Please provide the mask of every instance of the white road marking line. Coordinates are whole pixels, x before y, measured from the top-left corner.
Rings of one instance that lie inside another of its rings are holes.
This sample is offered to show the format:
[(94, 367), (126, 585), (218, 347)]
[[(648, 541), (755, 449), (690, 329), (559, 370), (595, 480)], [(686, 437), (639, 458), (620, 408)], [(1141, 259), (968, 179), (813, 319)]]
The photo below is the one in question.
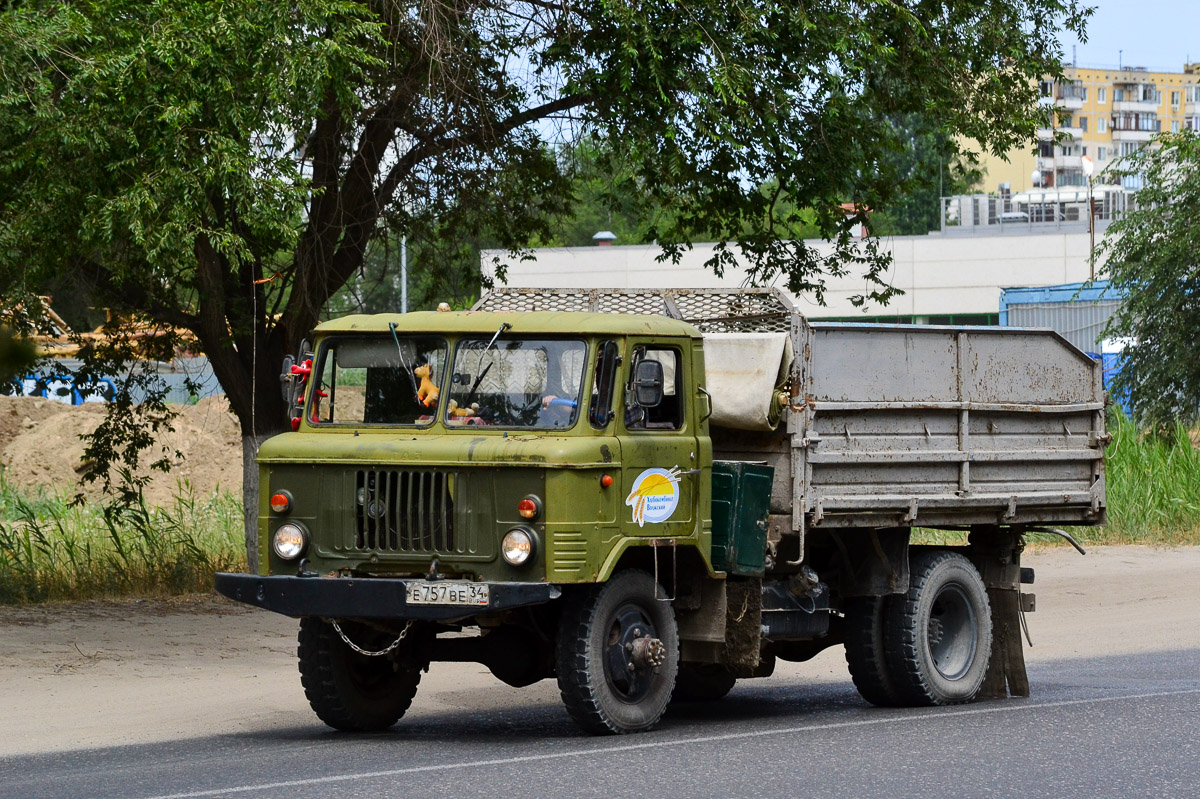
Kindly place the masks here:
[(653, 741), (550, 753), (427, 765), (378, 771), (256, 784), (155, 796), (146, 799), (189, 799), (245, 793), (398, 776), (409, 774), (533, 762), (736, 740), (740, 740), (824, 730), (859, 727), (927, 719), (938, 719), (1090, 704), (1108, 703), (1118, 701), (1200, 694), (1198, 688), (1169, 691), (1063, 700), (1053, 702), (971, 707), (967, 708), (931, 710), (915, 714), (882, 716), (877, 718), (693, 737), (663, 741)]

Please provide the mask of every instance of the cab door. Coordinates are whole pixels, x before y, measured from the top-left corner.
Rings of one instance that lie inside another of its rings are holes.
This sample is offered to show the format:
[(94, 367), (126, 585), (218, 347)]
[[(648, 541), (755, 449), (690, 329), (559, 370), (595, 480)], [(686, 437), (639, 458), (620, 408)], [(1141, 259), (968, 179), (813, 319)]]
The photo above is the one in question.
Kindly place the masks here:
[[(622, 506), (618, 511), (626, 534), (653, 537), (690, 536), (695, 530), (700, 480), (697, 435), (691, 420), (695, 416), (688, 403), (694, 400), (687, 387), (693, 384), (692, 367), (688, 349), (676, 340), (630, 339), (623, 368), (624, 408), (618, 410), (622, 441)], [(661, 397), (657, 403), (639, 403), (637, 394), (646, 394), (655, 369), (649, 364), (639, 367), (644, 362), (657, 362), (661, 367)], [(643, 391), (637, 391), (640, 375)]]

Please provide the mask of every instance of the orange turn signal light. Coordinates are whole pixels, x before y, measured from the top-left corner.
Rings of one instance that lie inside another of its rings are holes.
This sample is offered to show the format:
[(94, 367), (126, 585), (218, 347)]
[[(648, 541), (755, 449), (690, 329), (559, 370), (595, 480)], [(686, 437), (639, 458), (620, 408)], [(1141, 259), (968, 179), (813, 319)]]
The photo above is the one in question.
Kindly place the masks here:
[(521, 517), (531, 519), (538, 518), (541, 514), (541, 500), (536, 498), (534, 494), (529, 494), (528, 496), (517, 503), (517, 513), (520, 513)]
[(538, 501), (535, 497), (530, 496), (520, 500), (517, 507), (518, 513), (522, 518), (532, 520), (538, 516), (540, 509)]
[(270, 497), (270, 505), (272, 510), (277, 513), (285, 513), (291, 509), (291, 497), (285, 492), (277, 492)]

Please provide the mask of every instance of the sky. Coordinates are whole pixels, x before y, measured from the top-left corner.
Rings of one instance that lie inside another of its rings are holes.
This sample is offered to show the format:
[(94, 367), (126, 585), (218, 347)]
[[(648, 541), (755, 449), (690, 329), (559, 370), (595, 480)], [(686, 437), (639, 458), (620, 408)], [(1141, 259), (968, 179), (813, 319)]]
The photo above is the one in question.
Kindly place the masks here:
[(1077, 65), (1114, 68), (1118, 66), (1143, 66), (1155, 71), (1181, 72), (1185, 61), (1200, 62), (1200, 0), (1083, 0), (1096, 9), (1087, 26), (1087, 43), (1080, 43), (1073, 34), (1064, 32), (1060, 38), (1067, 62), (1071, 62), (1073, 45)]

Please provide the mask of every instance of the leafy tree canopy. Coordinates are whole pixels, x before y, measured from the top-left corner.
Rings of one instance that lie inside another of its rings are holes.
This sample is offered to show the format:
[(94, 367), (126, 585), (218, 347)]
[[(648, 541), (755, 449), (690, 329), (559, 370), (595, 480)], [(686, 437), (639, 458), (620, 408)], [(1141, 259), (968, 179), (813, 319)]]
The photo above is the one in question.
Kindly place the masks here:
[(1136, 208), (1110, 225), (1100, 249), (1107, 262), (1103, 274), (1124, 300), (1104, 334), (1128, 339), (1116, 380), (1116, 390), (1128, 393), (1139, 421), (1156, 426), (1169, 425), (1176, 420), (1192, 423), (1200, 416), (1200, 358), (1196, 357), (1200, 334), (1200, 230), (1195, 221), (1200, 218), (1200, 131), (1186, 130), (1177, 134), (1162, 134), (1150, 145), (1123, 159), (1113, 167), (1114, 178), (1140, 177), (1144, 187), (1136, 194)]
[[(453, 246), (485, 230), (511, 252), (551, 236), (548, 220), (566, 211), (573, 199), (566, 174), (544, 140), (596, 138), (603, 168), (634, 180), (660, 214), (645, 234), (677, 257), (699, 232), (719, 242), (709, 266), (720, 272), (741, 255), (758, 281), (783, 274), (790, 289), (821, 294), (823, 275), (858, 270), (866, 275), (864, 299), (884, 301), (893, 293), (882, 277), (887, 258), (871, 243), (857, 245), (839, 203), (884, 209), (906, 185), (886, 153), (898, 147), (893, 115), (920, 112), (934, 130), (961, 135), (999, 154), (1032, 139), (1041, 120), (1036, 80), (1060, 72), (1059, 27), (1081, 34), (1088, 11), (1076, 0), (915, 0), (776, 2), (765, 0), (599, 0), (587, 4), (547, 0), (222, 0), (25, 0), (0, 6), (0, 283), (8, 294), (33, 290), (43, 278), (70, 273), (89, 286), (93, 304), (138, 314), (199, 341), (240, 420), (247, 443), (287, 424), (277, 386), (279, 362), (311, 328), (328, 299), (360, 269), (372, 241), (393, 231)], [(787, 235), (805, 223), (838, 243), (826, 257)]]

